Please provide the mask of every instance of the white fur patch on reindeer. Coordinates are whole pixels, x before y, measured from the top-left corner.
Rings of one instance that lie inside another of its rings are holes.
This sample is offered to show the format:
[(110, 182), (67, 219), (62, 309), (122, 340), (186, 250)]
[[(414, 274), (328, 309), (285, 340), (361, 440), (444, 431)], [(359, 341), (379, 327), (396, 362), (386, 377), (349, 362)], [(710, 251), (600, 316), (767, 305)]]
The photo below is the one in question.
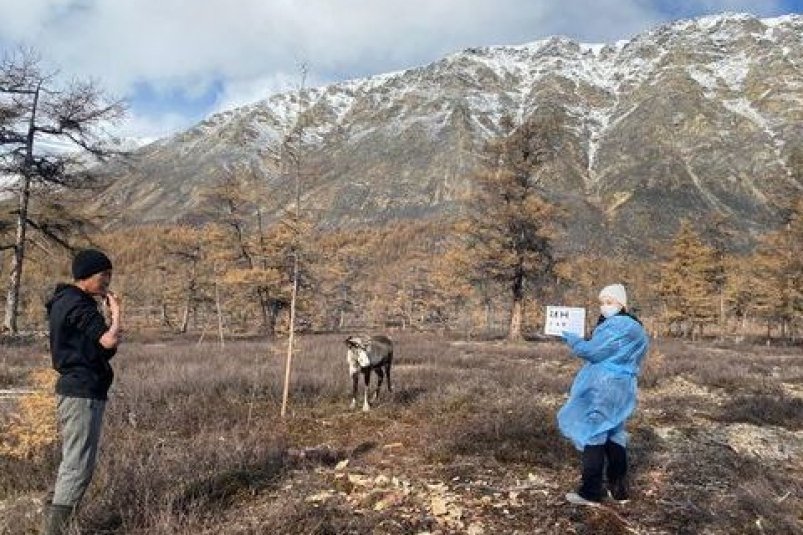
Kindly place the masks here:
[(347, 359), (349, 367), (349, 373), (352, 375), (358, 372), (362, 368), (370, 366), (370, 360), (366, 351), (359, 348), (349, 348), (347, 354)]
[(367, 367), (371, 365), (370, 360), (367, 351), (363, 349), (357, 349), (357, 357), (360, 367)]

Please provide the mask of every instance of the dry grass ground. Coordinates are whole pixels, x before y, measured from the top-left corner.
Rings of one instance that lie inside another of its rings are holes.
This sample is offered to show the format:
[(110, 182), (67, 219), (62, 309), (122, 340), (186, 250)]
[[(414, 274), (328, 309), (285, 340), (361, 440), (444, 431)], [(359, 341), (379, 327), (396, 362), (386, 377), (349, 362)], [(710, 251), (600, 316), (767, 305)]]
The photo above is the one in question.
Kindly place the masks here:
[[(256, 341), (227, 343), (224, 349), (190, 342), (128, 343), (115, 359), (117, 378), (107, 413), (99, 467), (80, 514), (80, 533), (193, 534), (535, 533), (578, 534), (631, 533), (803, 533), (803, 351), (799, 348), (720, 348), (669, 341), (656, 343), (643, 373), (640, 408), (630, 424), (634, 502), (588, 510), (565, 504), (563, 494), (577, 485), (579, 456), (555, 428), (555, 414), (579, 365), (559, 343), (452, 342), (429, 335), (397, 335), (393, 396), (384, 393), (372, 413), (348, 411), (350, 387), (341, 336), (302, 336), (295, 363), (290, 417), (284, 423), (278, 418), (283, 372), (283, 348)], [(56, 470), (56, 444), (44, 433), (53, 414), (41, 396), (29, 395), (0, 402), (0, 534), (35, 533), (41, 518), (41, 500)], [(41, 369), (48, 365), (42, 347), (0, 348), (0, 388), (46, 387)]]

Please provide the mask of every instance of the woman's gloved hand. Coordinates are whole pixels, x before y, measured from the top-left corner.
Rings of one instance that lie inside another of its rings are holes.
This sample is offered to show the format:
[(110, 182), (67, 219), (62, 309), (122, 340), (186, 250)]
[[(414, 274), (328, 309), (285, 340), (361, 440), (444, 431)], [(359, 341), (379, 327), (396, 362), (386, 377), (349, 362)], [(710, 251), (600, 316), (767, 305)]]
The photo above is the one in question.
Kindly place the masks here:
[(562, 331), (561, 335), (563, 339), (568, 345), (573, 346), (577, 342), (583, 340), (583, 338), (573, 333), (566, 331)]

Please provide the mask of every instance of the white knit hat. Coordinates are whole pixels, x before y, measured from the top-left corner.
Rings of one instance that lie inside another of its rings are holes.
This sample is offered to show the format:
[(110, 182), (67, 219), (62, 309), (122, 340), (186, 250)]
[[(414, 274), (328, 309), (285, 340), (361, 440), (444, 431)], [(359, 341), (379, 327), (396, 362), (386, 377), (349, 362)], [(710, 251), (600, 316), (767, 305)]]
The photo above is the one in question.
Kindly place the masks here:
[(626, 293), (625, 288), (622, 284), (613, 284), (607, 286), (601, 290), (599, 294), (599, 298), (602, 299), (604, 295), (613, 299), (626, 308), (627, 306), (627, 297)]

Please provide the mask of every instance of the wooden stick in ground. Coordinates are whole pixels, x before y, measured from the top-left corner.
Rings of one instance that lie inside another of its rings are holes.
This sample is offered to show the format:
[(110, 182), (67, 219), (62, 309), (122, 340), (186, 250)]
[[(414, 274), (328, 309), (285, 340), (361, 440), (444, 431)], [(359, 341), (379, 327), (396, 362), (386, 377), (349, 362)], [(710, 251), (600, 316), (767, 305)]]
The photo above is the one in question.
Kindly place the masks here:
[(284, 385), (281, 412), (281, 417), (285, 419), (289, 392), (290, 377), (292, 361), (295, 325), (295, 310), (298, 280), (298, 259), (297, 252), (294, 256), (294, 274), (291, 298), (290, 323), (289, 328), (288, 347), (286, 361)]

